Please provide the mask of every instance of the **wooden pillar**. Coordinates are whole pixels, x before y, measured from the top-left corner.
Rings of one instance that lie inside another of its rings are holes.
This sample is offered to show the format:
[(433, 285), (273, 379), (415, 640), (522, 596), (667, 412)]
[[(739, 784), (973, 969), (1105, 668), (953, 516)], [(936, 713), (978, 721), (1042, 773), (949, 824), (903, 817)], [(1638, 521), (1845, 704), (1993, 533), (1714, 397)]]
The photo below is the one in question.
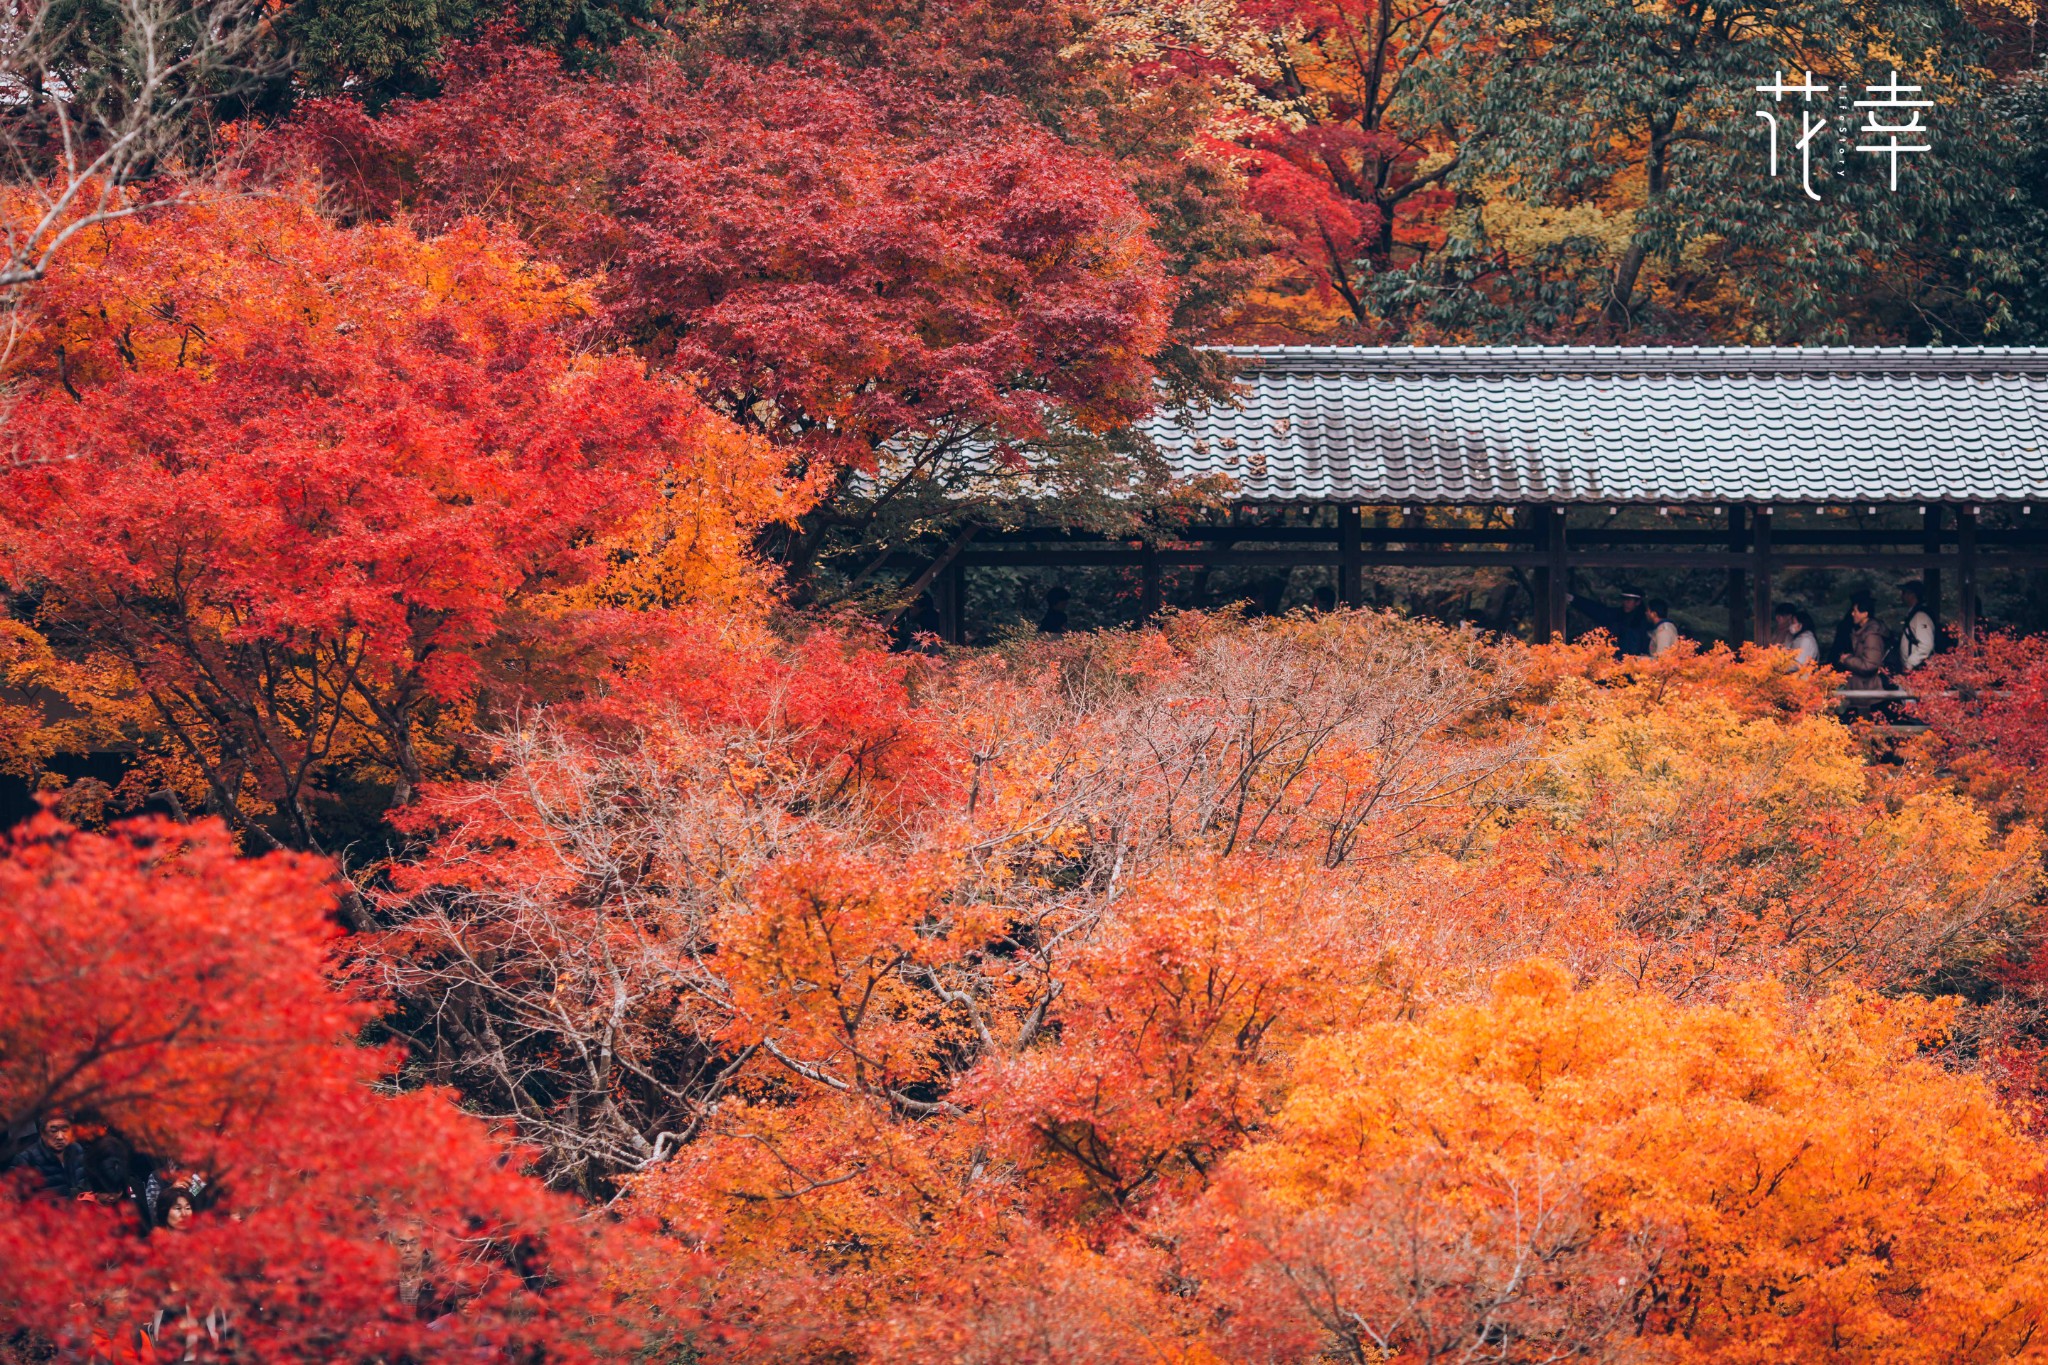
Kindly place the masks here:
[(1759, 506), (1752, 515), (1749, 548), (1752, 597), (1752, 617), (1757, 640), (1767, 640), (1773, 625), (1773, 591), (1771, 549), (1772, 508)]
[[(1755, 618), (1749, 594), (1748, 575), (1745, 569), (1738, 567), (1729, 569), (1726, 595), (1729, 614), (1729, 639), (1731, 644), (1746, 641), (1761, 641), (1769, 632), (1768, 618), (1760, 622)], [(1739, 504), (1729, 506), (1727, 548), (1731, 554), (1742, 555), (1748, 552), (1747, 508)]]
[(1942, 577), (1940, 565), (1941, 552), (1942, 504), (1929, 504), (1924, 511), (1923, 550), (1928, 560), (1920, 572), (1926, 591), (1922, 602), (1938, 623), (1942, 616)]
[(1565, 639), (1569, 578), (1567, 552), (1567, 510), (1561, 506), (1544, 506), (1537, 509), (1536, 537), (1545, 559), (1536, 576), (1538, 598), (1535, 635), (1536, 643)]
[(1957, 506), (1957, 521), (1959, 611), (1957, 619), (1962, 640), (1965, 644), (1975, 643), (1979, 627), (1977, 619), (1977, 526), (1978, 508), (1969, 506)]
[(1141, 568), (1140, 623), (1147, 623), (1156, 618), (1160, 610), (1162, 601), (1161, 578), (1155, 543), (1147, 539), (1142, 545)]
[(1355, 607), (1362, 605), (1361, 540), (1361, 509), (1355, 504), (1341, 504), (1338, 509), (1340, 552), (1338, 599), (1344, 607)]
[(945, 576), (946, 588), (944, 610), (945, 640), (952, 644), (963, 644), (966, 600), (966, 564), (957, 557)]

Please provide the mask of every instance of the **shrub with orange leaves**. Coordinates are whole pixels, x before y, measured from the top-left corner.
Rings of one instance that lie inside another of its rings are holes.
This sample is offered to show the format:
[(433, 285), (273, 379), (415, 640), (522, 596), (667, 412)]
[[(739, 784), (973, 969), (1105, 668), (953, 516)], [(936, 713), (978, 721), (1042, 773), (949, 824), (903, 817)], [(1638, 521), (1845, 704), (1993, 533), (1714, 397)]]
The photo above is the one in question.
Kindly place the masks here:
[(1355, 1008), (1344, 989), (1355, 945), (1344, 941), (1346, 927), (1308, 875), (1269, 860), (1178, 864), (1133, 887), (1072, 953), (1058, 1010), (1059, 1045), (994, 1052), (956, 1094), (983, 1115), (998, 1153), (1018, 1163), (1040, 1205), (1068, 1217), (1140, 1205), (1162, 1192), (1202, 1181), (1216, 1162), (1260, 1128), (1283, 1089), (1288, 1058), (1305, 1034), (1346, 1020)]
[(1230, 1346), (1259, 1358), (1597, 1360), (1761, 1362), (1797, 1359), (1990, 1361), (2029, 1354), (2048, 1305), (2048, 1233), (2043, 1233), (2042, 1154), (2018, 1133), (1983, 1081), (1946, 1072), (1919, 1051), (1948, 1028), (1952, 1007), (1839, 993), (1804, 1015), (1762, 986), (1728, 1006), (1679, 1006), (1659, 995), (1606, 986), (1576, 992), (1560, 969), (1538, 962), (1504, 973), (1491, 1001), (1316, 1040), (1301, 1049), (1294, 1087), (1265, 1139), (1232, 1158), (1227, 1181), (1189, 1213), (1182, 1230)]
[(1477, 940), (1515, 954), (1543, 951), (1587, 977), (1617, 974), (1681, 995), (1716, 994), (1757, 976), (1781, 977), (1811, 992), (1841, 979), (1890, 990), (1965, 980), (2029, 935), (2041, 886), (2041, 839), (2027, 830), (2000, 832), (1966, 798), (1874, 775), (1854, 734), (1825, 711), (1825, 688), (1778, 651), (1719, 651), (1620, 664), (1539, 650), (1553, 668), (1525, 704), (1544, 729), (1542, 755), (1523, 803), (1462, 859), (1439, 866), (1421, 904), (1475, 926)]
[[(1432, 1033), (1471, 1016), (1503, 969), (1553, 953), (1585, 990), (1528, 972), (1579, 1025), (1615, 1111), (1571, 1110), (1544, 1140), (1598, 1145), (1658, 1076), (1623, 1068), (1636, 1035), (1671, 1057), (1778, 1055), (1782, 1141), (1845, 1144), (1801, 1030), (1868, 1043), (1869, 1065), (1828, 1083), (1883, 1103), (1948, 1104), (1986, 1172), (2022, 1190), (2037, 1157), (1975, 1080), (1942, 1077), (1911, 1053), (1937, 1016), (1900, 998), (1977, 981), (2036, 923), (2040, 847), (1939, 786), (1875, 778), (1818, 687), (1777, 654), (1691, 654), (1626, 668), (1577, 650), (1529, 650), (1366, 612), (1274, 621), (1177, 617), (1148, 632), (1043, 642), (949, 662), (894, 659), (828, 630), (783, 642), (745, 629), (703, 630), (645, 658), (603, 708), (560, 709), (507, 736), (491, 781), (435, 787), (413, 815), (433, 845), (392, 877), (388, 934), (357, 958), (394, 987), (419, 1069), (535, 1132), (559, 1174), (650, 1213), (717, 1271), (702, 1284), (709, 1354), (730, 1360), (923, 1360), (1061, 1350), (1094, 1360), (1373, 1357), (1368, 1337), (1344, 1338), (1356, 1294), (1381, 1294), (1397, 1237), (1431, 1249), (1429, 1302), (1403, 1306), (1414, 1341), (1601, 1351), (1624, 1336), (1665, 1349), (1686, 1330), (1644, 1314), (1644, 1278), (1677, 1272), (1694, 1225), (1666, 1208), (1632, 1223), (1589, 1204), (1582, 1168), (1530, 1170), (1532, 1206), (1423, 1197), (1500, 1146), (1491, 1130), (1446, 1128), (1441, 1167), (1383, 1151), (1348, 1213), (1303, 1223), (1249, 1174), (1290, 1136), (1344, 1047), (1363, 1076), (1437, 1063)], [(1996, 1011), (1942, 1005), (1948, 1058), (1972, 1067)], [(1774, 1292), (1760, 1258), (1714, 1270), (1716, 1303)], [(1473, 1095), (1458, 1079), (1418, 1072), (1403, 1084)], [(1684, 1164), (1675, 1128), (1655, 1159)]]

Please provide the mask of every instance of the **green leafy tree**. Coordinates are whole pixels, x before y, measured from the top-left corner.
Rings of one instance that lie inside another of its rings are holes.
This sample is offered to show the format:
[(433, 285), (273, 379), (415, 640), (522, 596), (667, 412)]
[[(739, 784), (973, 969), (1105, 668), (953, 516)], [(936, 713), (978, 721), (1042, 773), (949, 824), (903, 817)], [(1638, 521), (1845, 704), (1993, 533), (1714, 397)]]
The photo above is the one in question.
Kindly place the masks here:
[[(1816, 342), (1908, 330), (1886, 307), (1899, 296), (1891, 277), (1940, 240), (1996, 175), (1997, 142), (1983, 137), (1993, 85), (1981, 62), (1984, 40), (1956, 6), (1936, 0), (1878, 4), (1854, 0), (1511, 0), (1467, 17), (1428, 64), (1406, 113), (1411, 120), (1456, 125), (1461, 145), (1447, 248), (1420, 269), (1382, 274), (1374, 282), (1378, 307), (1413, 333), (1488, 340), (1712, 338), (1732, 342)], [(1905, 156), (1894, 191), (1886, 157), (1855, 151), (1863, 113), (1851, 104), (1896, 72), (1931, 98), (1931, 153)], [(1805, 113), (1829, 123), (1813, 143), (1810, 176), (1799, 145)], [(1808, 71), (1826, 92), (1775, 97), (1757, 86), (1800, 83)], [(1771, 175), (1770, 125), (1759, 109), (1777, 119), (1777, 175)]]
[(281, 15), (280, 30), (294, 51), (301, 87), (315, 95), (347, 91), (377, 108), (395, 96), (432, 93), (437, 87), (436, 69), (449, 42), (474, 36), (495, 20), (508, 19), (513, 30), (528, 43), (558, 51), (572, 68), (603, 67), (607, 50), (634, 38), (651, 39), (661, 34), (669, 9), (664, 0), (521, 0), (510, 7), (493, 0), (294, 0)]

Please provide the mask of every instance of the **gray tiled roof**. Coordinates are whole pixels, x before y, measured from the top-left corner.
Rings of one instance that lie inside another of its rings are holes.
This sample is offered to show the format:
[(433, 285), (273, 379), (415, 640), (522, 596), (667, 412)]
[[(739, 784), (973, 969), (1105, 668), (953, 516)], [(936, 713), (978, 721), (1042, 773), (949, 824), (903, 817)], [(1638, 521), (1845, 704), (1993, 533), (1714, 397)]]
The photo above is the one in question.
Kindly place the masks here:
[(2048, 500), (2048, 348), (1399, 348), (1231, 347), (1243, 365), (1241, 407), (1156, 415), (1147, 430), (1183, 475), (1226, 474), (1244, 500), (1390, 503), (2004, 501)]

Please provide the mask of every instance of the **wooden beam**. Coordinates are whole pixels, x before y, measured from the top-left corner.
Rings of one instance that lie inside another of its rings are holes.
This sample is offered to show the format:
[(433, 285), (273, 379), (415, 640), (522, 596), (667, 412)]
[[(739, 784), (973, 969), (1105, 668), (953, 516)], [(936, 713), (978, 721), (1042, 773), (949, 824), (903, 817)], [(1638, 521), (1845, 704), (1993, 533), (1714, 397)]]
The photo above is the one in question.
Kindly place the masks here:
[(967, 545), (981, 529), (977, 524), (969, 523), (937, 558), (900, 591), (897, 605), (878, 619), (884, 629), (892, 627), (919, 595), (927, 590), (940, 573), (959, 558)]
[(965, 642), (966, 596), (966, 566), (957, 556), (943, 579), (946, 585), (944, 609), (945, 639), (949, 644), (961, 644)]
[[(1335, 548), (1211, 549), (1195, 547), (1162, 547), (1149, 551), (1137, 546), (1083, 546), (1070, 549), (1010, 549), (973, 551), (961, 557), (970, 567), (1142, 566), (1148, 558), (1162, 566), (1188, 567), (1203, 566), (1342, 566), (1343, 556)], [(1366, 550), (1356, 556), (1360, 565), (1394, 565), (1414, 567), (1533, 567), (1548, 562), (1544, 554), (1533, 551), (1430, 551)], [(1668, 558), (1651, 561), (1660, 565), (1671, 562)]]
[(1143, 546), (1140, 564), (1140, 623), (1151, 622), (1160, 612), (1162, 598), (1161, 585), (1160, 558), (1154, 545), (1148, 541)]
[(1942, 543), (1942, 504), (1934, 503), (1927, 506), (1923, 515), (1923, 548), (1927, 563), (1921, 574), (1926, 591), (1923, 603), (1938, 623), (1942, 615), (1942, 576), (1940, 566)]

